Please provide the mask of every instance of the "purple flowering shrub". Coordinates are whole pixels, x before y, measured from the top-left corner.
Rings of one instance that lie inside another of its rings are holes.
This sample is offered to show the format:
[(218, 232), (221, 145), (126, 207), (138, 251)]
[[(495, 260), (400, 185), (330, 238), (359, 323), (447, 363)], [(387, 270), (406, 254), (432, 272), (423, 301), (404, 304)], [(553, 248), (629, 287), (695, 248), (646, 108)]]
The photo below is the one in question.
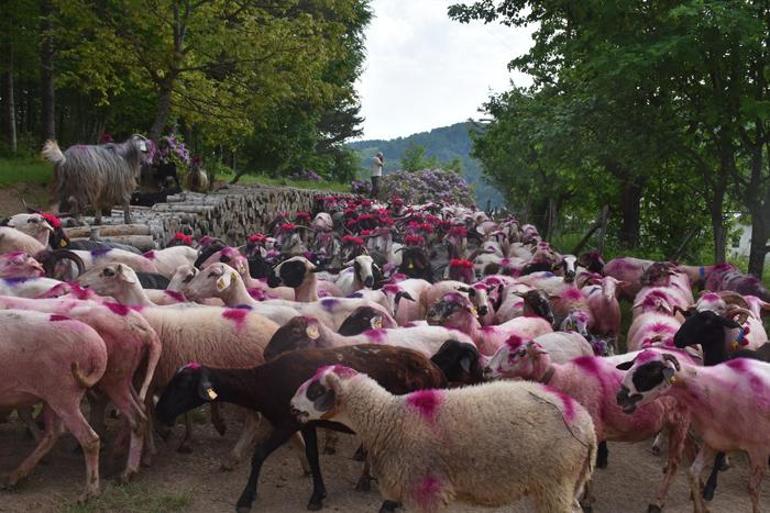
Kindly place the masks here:
[(458, 204), (470, 206), (474, 204), (473, 192), (466, 181), (457, 173), (440, 169), (426, 169), (418, 172), (397, 171), (383, 177), (381, 187), (381, 197), (386, 198), (397, 196), (403, 199), (405, 203), (410, 204), (430, 202), (443, 202), (451, 204)]
[(312, 169), (302, 169), (304, 170), (299, 170), (292, 173), (289, 178), (293, 180), (316, 181), (323, 181), (323, 178)]
[(353, 180), (351, 183), (351, 192), (355, 194), (369, 195), (371, 191), (371, 185), (370, 181), (366, 180)]
[(160, 138), (158, 142), (152, 145), (152, 162), (157, 165), (162, 164), (174, 164), (179, 168), (186, 169), (190, 163), (190, 155), (186, 146), (182, 140), (175, 135), (171, 134)]

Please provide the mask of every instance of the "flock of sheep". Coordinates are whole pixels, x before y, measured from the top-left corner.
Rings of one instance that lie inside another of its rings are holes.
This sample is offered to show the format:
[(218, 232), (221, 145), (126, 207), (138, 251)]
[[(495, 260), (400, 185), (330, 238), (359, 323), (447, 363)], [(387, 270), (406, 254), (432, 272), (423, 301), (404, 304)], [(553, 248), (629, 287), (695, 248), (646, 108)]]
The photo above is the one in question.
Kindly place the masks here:
[[(484, 505), (502, 505), (530, 495), (538, 513), (589, 511), (594, 505), (591, 474), (608, 463), (607, 441), (654, 441), (653, 450), (667, 449), (663, 477), (647, 511), (661, 511), (679, 464), (697, 452), (688, 474), (695, 512), (704, 512), (732, 451), (748, 452), (751, 468), (749, 488), (754, 512), (759, 512), (759, 488), (770, 454), (770, 350), (761, 314), (770, 311), (770, 297), (760, 282), (728, 265), (690, 266), (628, 258), (605, 261), (595, 252), (577, 256), (559, 254), (529, 225), (455, 205), (405, 205), (397, 197), (386, 203), (352, 197), (318, 196), (315, 212), (282, 213), (267, 229), (234, 248), (215, 238), (177, 234), (164, 248), (142, 254), (131, 247), (68, 238), (59, 218), (49, 214), (17, 214), (0, 225), (0, 415), (7, 420), (14, 410), (39, 444), (2, 484), (12, 486), (29, 475), (66, 429), (79, 441), (86, 462), (85, 500), (100, 493), (100, 436), (111, 408), (117, 411), (122, 428), (113, 443), (128, 450), (121, 479), (127, 481), (153, 459), (156, 434), (166, 434), (180, 415), (187, 419), (181, 450), (191, 450), (190, 411), (209, 403), (213, 426), (224, 433), (223, 403), (233, 403), (244, 420), (238, 441), (221, 463), (229, 469), (251, 455), (250, 477), (235, 505), (240, 513), (249, 511), (255, 501), (261, 465), (278, 448), (290, 441), (313, 479), (308, 509), (321, 509), (326, 492), (319, 462), (318, 428), (324, 429), (326, 449), (336, 445), (336, 432), (355, 433), (363, 466), (357, 489), (367, 490), (375, 478), (383, 498), (382, 513), (403, 506), (410, 511), (436, 513), (455, 500)], [(621, 299), (631, 300), (629, 331), (621, 334)]]

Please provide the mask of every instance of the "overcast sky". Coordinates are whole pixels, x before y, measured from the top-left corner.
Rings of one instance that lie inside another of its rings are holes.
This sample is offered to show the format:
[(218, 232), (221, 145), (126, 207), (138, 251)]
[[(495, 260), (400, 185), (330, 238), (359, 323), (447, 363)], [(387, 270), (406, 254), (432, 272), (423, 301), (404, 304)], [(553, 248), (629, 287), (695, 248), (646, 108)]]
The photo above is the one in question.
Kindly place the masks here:
[(365, 139), (389, 139), (452, 124), (479, 116), (478, 109), (492, 91), (501, 92), (508, 89), (511, 79), (518, 85), (529, 85), (529, 76), (507, 72), (507, 65), (512, 58), (526, 52), (531, 44), (531, 31), (494, 24), (485, 25), (480, 22), (461, 24), (447, 18), (447, 6), (459, 0), (371, 0), (374, 17), (366, 33), (367, 60), (357, 87), (361, 97)]

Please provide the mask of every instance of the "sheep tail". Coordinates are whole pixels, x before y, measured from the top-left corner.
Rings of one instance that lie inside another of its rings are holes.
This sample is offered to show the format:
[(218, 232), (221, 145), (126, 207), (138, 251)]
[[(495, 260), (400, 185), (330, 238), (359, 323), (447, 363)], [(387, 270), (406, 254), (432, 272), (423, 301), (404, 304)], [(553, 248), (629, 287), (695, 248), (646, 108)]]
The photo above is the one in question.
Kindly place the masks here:
[(43, 148), (41, 152), (42, 157), (55, 164), (56, 165), (61, 165), (66, 162), (66, 158), (55, 140), (49, 139), (44, 144)]
[(98, 372), (93, 374), (92, 376), (88, 376), (81, 371), (80, 366), (78, 362), (73, 362), (71, 365), (71, 369), (73, 376), (78, 384), (83, 388), (89, 389), (93, 387), (101, 378), (102, 374)]
[(147, 363), (144, 380), (143, 381), (139, 393), (140, 402), (144, 403), (150, 386), (152, 381), (161, 355), (162, 345), (159, 336), (151, 327), (146, 341), (147, 343)]

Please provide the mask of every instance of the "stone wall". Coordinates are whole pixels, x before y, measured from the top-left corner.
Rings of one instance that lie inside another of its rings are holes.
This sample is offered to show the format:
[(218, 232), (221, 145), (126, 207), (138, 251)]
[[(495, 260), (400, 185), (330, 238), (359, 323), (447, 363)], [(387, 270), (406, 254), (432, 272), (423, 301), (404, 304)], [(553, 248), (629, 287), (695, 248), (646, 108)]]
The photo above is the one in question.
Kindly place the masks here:
[[(141, 236), (145, 242), (150, 242), (149, 235), (157, 248), (163, 247), (167, 240), (186, 225), (192, 228), (195, 237), (206, 235), (216, 236), (231, 244), (242, 244), (248, 235), (266, 230), (268, 224), (281, 212), (313, 211), (315, 196), (329, 194), (328, 192), (287, 187), (247, 186), (228, 186), (208, 194), (185, 192), (168, 197), (167, 203), (158, 203), (151, 207), (131, 207), (133, 225), (123, 225), (122, 210), (113, 209), (110, 217), (104, 217), (105, 227), (98, 229), (102, 238), (128, 242), (139, 242)], [(88, 236), (91, 227), (69, 229), (70, 237)], [(93, 218), (83, 218), (87, 224), (93, 224)]]

